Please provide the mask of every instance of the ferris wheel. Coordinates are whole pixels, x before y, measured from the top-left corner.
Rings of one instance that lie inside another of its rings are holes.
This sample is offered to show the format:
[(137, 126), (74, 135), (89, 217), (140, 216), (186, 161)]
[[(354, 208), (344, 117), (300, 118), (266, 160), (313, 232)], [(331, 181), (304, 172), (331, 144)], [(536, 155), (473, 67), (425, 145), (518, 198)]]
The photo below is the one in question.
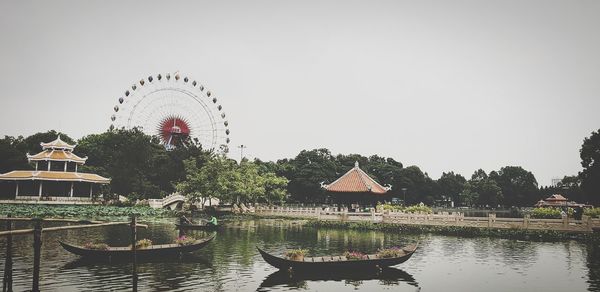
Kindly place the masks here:
[(189, 139), (198, 141), (204, 149), (208, 149), (224, 153), (228, 153), (229, 136), (230, 132), (227, 116), (217, 98), (200, 83), (187, 77), (183, 77), (178, 73), (168, 73), (149, 76), (135, 83), (118, 98), (118, 103), (113, 109), (111, 129), (118, 128), (130, 129), (136, 127), (141, 128), (146, 134), (158, 136), (167, 150), (183, 146)]

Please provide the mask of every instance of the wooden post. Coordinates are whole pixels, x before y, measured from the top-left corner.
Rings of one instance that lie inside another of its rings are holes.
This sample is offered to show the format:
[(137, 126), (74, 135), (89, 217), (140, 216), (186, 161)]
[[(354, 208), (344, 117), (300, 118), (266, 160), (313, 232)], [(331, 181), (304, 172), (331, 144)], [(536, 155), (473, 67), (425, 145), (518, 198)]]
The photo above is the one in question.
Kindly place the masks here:
[(179, 219), (180, 228), (179, 229), (179, 237), (181, 237), (185, 235), (185, 231), (184, 230), (183, 225), (187, 223), (183, 216), (182, 215)]
[(138, 280), (137, 269), (137, 257), (136, 253), (137, 233), (136, 227), (137, 223), (137, 220), (136, 215), (132, 215), (131, 218), (131, 225), (130, 223), (131, 231), (131, 240), (132, 248), (131, 246), (133, 256), (132, 273), (133, 291), (137, 291), (137, 284)]
[(526, 214), (524, 217), (523, 223), (524, 227), (524, 229), (528, 229), (530, 216), (529, 214)]
[(39, 281), (40, 263), (41, 257), (42, 235), (42, 220), (37, 218), (33, 220), (34, 224), (33, 239), (34, 256), (33, 271), (33, 277), (32, 292), (40, 292), (39, 285)]
[(75, 182), (71, 182), (70, 189), (70, 197), (73, 197), (74, 183)]
[(16, 181), (16, 187), (15, 196), (15, 200), (18, 196), (19, 192), (19, 181)]
[[(3, 287), (3, 292), (12, 292), (12, 263), (13, 265), (12, 258), (12, 235), (8, 235), (6, 243), (6, 259), (4, 268)], [(6, 230), (12, 230), (12, 221), (6, 221)], [(12, 214), (8, 214), (7, 217), (10, 218)]]

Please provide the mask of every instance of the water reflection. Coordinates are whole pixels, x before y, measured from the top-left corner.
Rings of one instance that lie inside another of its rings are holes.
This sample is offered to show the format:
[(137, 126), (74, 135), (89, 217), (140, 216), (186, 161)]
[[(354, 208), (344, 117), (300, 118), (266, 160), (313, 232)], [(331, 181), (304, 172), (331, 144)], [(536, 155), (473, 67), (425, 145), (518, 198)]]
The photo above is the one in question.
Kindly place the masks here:
[(338, 272), (330, 274), (316, 273), (289, 273), (286, 271), (278, 271), (271, 274), (264, 279), (257, 291), (270, 291), (265, 288), (271, 288), (279, 286), (290, 287), (305, 289), (309, 288), (308, 281), (328, 281), (343, 282), (358, 288), (362, 285), (364, 281), (378, 280), (378, 284), (389, 286), (397, 285), (404, 283), (418, 288), (418, 284), (413, 276), (402, 270), (394, 268), (387, 268), (378, 273), (362, 272)]
[[(316, 229), (302, 226), (302, 221), (272, 220), (246, 220), (228, 220), (210, 245), (197, 252), (179, 259), (162, 259), (158, 261), (139, 261), (137, 267), (138, 291), (289, 291), (294, 290), (345, 291), (349, 290), (374, 291), (414, 291), (421, 288), (425, 291), (525, 291), (532, 290), (557, 291), (600, 291), (600, 246), (596, 243), (583, 244), (576, 242), (530, 242), (485, 238), (466, 238), (432, 235), (411, 235), (394, 232)], [(44, 291), (132, 291), (132, 262), (91, 262), (64, 251), (56, 241), (62, 240), (79, 245), (92, 241), (105, 242), (113, 246), (127, 246), (130, 242), (129, 229), (127, 225), (55, 232), (44, 234), (40, 275), (40, 288)], [(277, 255), (290, 248), (304, 248), (310, 251), (309, 256), (341, 254), (350, 248), (370, 253), (382, 247), (401, 246), (420, 241), (420, 248), (409, 261), (378, 275), (294, 275), (290, 278), (286, 273), (279, 273), (262, 259), (255, 247), (260, 245)], [(13, 286), (15, 291), (30, 290), (32, 281), (32, 236), (14, 236), (12, 244), (12, 256)], [(150, 223), (150, 228), (139, 230), (138, 238), (150, 238), (155, 244), (170, 243), (179, 235), (172, 221)], [(0, 238), (1, 261), (0, 268), (5, 270), (7, 241)], [(187, 231), (199, 237), (209, 236), (213, 232)]]

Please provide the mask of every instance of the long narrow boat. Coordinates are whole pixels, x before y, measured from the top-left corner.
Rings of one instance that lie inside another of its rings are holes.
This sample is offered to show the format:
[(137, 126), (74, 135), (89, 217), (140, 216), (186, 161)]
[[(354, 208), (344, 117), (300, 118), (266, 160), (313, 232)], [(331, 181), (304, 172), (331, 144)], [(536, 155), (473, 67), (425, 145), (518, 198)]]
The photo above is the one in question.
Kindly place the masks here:
[(175, 224), (177, 229), (199, 230), (210, 230), (208, 231), (218, 230), (220, 227), (220, 225), (204, 224), (183, 224), (177, 223)]
[(380, 269), (397, 265), (406, 261), (413, 255), (417, 248), (417, 244), (402, 247), (402, 256), (391, 258), (380, 258), (376, 255), (366, 255), (365, 259), (357, 260), (349, 260), (342, 256), (305, 257), (302, 261), (294, 260), (290, 260), (285, 258), (272, 255), (257, 247), (258, 250), (265, 261), (271, 265), (281, 270), (289, 270), (303, 272), (310, 271), (325, 270), (329, 271), (336, 270), (340, 271), (363, 270), (369, 270)]
[[(214, 235), (198, 240), (192, 244), (188, 245), (170, 244), (154, 245), (136, 250), (136, 254), (139, 258), (164, 257), (168, 257), (179, 256), (185, 253), (190, 253), (198, 250), (206, 246), (216, 236)], [(133, 254), (131, 247), (110, 247), (105, 250), (94, 249), (90, 249), (83, 247), (74, 245), (59, 241), (59, 242), (64, 249), (72, 253), (83, 257), (96, 258), (112, 259), (127, 258), (131, 258)]]

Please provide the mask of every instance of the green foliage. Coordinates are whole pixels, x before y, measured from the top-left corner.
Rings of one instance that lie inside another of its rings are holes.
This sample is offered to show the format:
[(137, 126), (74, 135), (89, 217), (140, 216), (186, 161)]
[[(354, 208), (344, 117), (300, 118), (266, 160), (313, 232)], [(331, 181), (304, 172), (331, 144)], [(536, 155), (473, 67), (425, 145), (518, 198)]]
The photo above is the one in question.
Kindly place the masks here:
[(153, 218), (171, 217), (174, 216), (174, 212), (164, 209), (155, 209), (146, 206), (124, 207), (111, 206), (89, 205), (24, 205), (0, 204), (0, 214), (10, 214), (14, 217), (43, 218), (75, 218), (82, 219), (87, 218), (89, 219), (107, 217), (127, 217), (134, 213), (139, 215), (140, 217)]
[(600, 204), (600, 129), (591, 133), (590, 137), (585, 138), (580, 150), (581, 164), (584, 170), (579, 173), (579, 177), (581, 180), (581, 186), (585, 194), (587, 201), (588, 201), (596, 205)]
[(408, 213), (422, 213), (431, 214), (433, 210), (429, 207), (423, 204), (419, 204), (407, 207), (406, 207), (399, 205), (394, 205), (387, 203), (383, 204), (379, 204), (377, 205), (377, 209), (381, 209), (390, 211), (394, 211), (396, 212), (400, 211)]
[(533, 205), (538, 199), (538, 185), (534, 175), (530, 172), (518, 166), (507, 166), (501, 168), (498, 172), (492, 171), (489, 176), (500, 188), (502, 192), (502, 198), (501, 203), (506, 206)]
[(560, 219), (562, 218), (561, 214), (561, 210), (557, 208), (536, 208), (532, 210), (530, 214), (531, 218), (544, 219)]
[(482, 169), (478, 169), (472, 176), (470, 181), (464, 185), (463, 191), (461, 192), (459, 196), (463, 202), (469, 206), (474, 205), (496, 207), (502, 202), (503, 198), (502, 190), (493, 179), (489, 176)]
[(406, 234), (424, 234), (431, 233), (451, 236), (474, 237), (485, 237), (504, 238), (522, 240), (547, 241), (566, 240), (581, 240), (585, 241), (592, 240), (598, 240), (596, 235), (589, 233), (570, 233), (552, 230), (505, 229), (483, 228), (472, 227), (454, 226), (417, 225), (411, 224), (376, 224), (369, 222), (351, 222), (311, 220), (304, 224), (305, 227), (342, 229), (361, 230), (376, 230)]
[(166, 151), (158, 138), (146, 135), (140, 130), (135, 128), (130, 130), (119, 129), (86, 136), (81, 139), (76, 150), (83, 156), (88, 156), (87, 163), (80, 170), (96, 173), (112, 179), (109, 192), (127, 196), (134, 194), (141, 194), (140, 199), (153, 198), (160, 198), (174, 191), (174, 183), (181, 181), (185, 178), (185, 171), (183, 161), (187, 159), (193, 159), (195, 163), (202, 164), (211, 154), (202, 150), (200, 145), (191, 143), (186, 147), (181, 147), (171, 151)]
[(432, 209), (430, 207), (420, 204), (419, 205), (415, 205), (407, 207), (404, 211), (404, 212), (409, 213), (423, 213), (430, 214), (432, 213)]
[(176, 185), (177, 189), (182, 193), (186, 195), (191, 202), (200, 201), (210, 197), (217, 198), (223, 201), (234, 202), (264, 202), (268, 203), (281, 202), (286, 196), (285, 188), (288, 182), (286, 178), (278, 176), (271, 172), (261, 173), (261, 168), (255, 163), (244, 160), (239, 165), (233, 160), (221, 156), (217, 156), (207, 161), (204, 166), (198, 169), (192, 160), (185, 161), (186, 175), (186, 180)]
[(394, 212), (403, 211), (404, 209), (404, 207), (400, 205), (395, 205), (388, 203), (383, 204), (379, 203), (376, 208), (379, 209), (381, 209), (385, 211), (396, 211)]
[(584, 215), (589, 216), (593, 218), (600, 218), (600, 207), (597, 207), (593, 208), (585, 208), (584, 211)]
[(461, 200), (460, 194), (463, 190), (466, 183), (466, 179), (461, 175), (455, 173), (451, 171), (447, 173), (445, 171), (437, 181), (440, 188), (441, 194), (446, 196), (452, 198), (456, 205), (461, 205), (462, 201)]

